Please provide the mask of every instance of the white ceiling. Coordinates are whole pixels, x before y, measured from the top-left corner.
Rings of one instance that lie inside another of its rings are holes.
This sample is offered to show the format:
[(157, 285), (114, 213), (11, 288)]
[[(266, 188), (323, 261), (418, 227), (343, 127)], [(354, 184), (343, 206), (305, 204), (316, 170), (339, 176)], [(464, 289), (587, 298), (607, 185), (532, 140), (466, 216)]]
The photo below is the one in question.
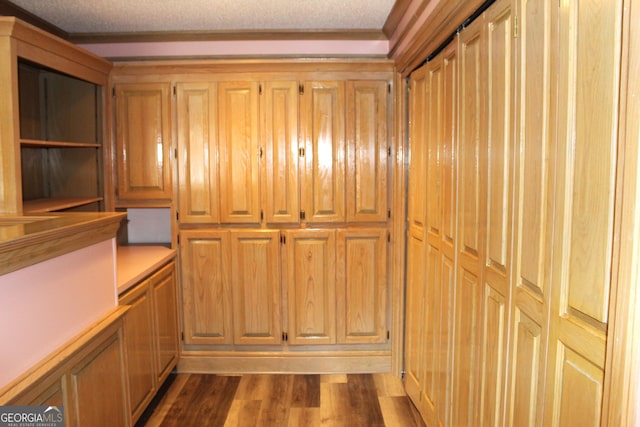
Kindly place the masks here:
[(244, 31), (279, 30), (381, 30), (394, 4), (394, 0), (9, 0), (14, 4), (71, 34), (84, 33), (113, 33), (187, 31), (225, 31), (240, 30)]

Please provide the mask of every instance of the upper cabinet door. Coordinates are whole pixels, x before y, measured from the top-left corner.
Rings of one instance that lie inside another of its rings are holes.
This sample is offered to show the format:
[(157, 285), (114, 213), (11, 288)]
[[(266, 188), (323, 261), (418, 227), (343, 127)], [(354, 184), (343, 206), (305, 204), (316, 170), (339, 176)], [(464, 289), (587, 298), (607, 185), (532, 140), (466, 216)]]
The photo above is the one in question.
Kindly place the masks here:
[(260, 224), (259, 165), (260, 151), (259, 147), (258, 108), (259, 82), (255, 81), (240, 82), (236, 81), (218, 83), (220, 173), (220, 219), (222, 223), (235, 223)]
[(303, 198), (304, 204), (303, 208), (307, 222), (322, 223), (345, 222), (345, 178), (346, 174), (345, 153), (345, 83), (338, 81), (311, 81), (304, 84), (301, 118), (304, 135), (304, 142), (306, 163), (304, 173)]
[(265, 155), (264, 176), (264, 198), (265, 218), (267, 223), (299, 223), (300, 214), (299, 179), (299, 155), (298, 128), (299, 92), (298, 81), (269, 81), (264, 83), (261, 106), (264, 151)]
[(170, 200), (172, 196), (170, 164), (171, 131), (170, 116), (170, 98), (171, 88), (170, 83), (138, 83), (134, 84), (119, 84), (115, 86), (116, 96), (116, 144), (118, 191), (118, 200)]
[(347, 101), (346, 112), (347, 134), (347, 179), (346, 184), (347, 222), (385, 222), (387, 217), (388, 196), (387, 192), (389, 148), (387, 122), (388, 124), (388, 81), (373, 81), (348, 81), (347, 86)]
[(178, 159), (179, 169), (178, 173), (179, 189), (179, 219), (181, 223), (215, 223), (219, 222), (218, 201), (217, 136), (217, 120), (216, 87), (215, 83), (178, 83), (177, 88), (177, 113)]

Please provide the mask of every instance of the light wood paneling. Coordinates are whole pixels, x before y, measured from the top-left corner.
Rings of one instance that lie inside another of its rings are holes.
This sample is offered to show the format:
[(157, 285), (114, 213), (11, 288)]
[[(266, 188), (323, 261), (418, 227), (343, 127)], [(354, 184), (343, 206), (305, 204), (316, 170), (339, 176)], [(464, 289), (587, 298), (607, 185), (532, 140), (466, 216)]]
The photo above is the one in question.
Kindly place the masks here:
[(301, 122), (305, 152), (305, 168), (303, 182), (303, 208), (308, 223), (320, 223), (344, 222), (345, 218), (346, 147), (345, 142), (345, 83), (341, 81), (306, 81), (304, 85), (304, 92), (302, 96)]
[(337, 279), (336, 287), (337, 311), (336, 315), (337, 327), (337, 343), (383, 343), (387, 342), (388, 322), (388, 295), (387, 256), (387, 230), (383, 228), (341, 230), (337, 232)]
[(387, 218), (388, 194), (388, 169), (390, 144), (388, 139), (388, 111), (390, 84), (386, 81), (348, 81), (346, 88), (346, 140), (347, 148), (346, 167), (346, 205), (348, 222), (384, 222)]
[(322, 344), (336, 344), (336, 232), (332, 230), (298, 230), (300, 231), (286, 231), (287, 269), (288, 333), (288, 342), (293, 345)]
[(299, 223), (300, 217), (299, 151), (298, 143), (299, 115), (299, 89), (297, 81), (268, 81), (263, 83), (261, 100), (262, 128), (263, 136), (262, 140), (265, 159), (263, 171), (265, 219), (267, 223)]
[(183, 313), (184, 319), (184, 343), (188, 345), (193, 344), (229, 344), (233, 342), (232, 294), (231, 281), (231, 245), (229, 231), (217, 231), (191, 230), (180, 232), (180, 247), (182, 283), (182, 295), (184, 307)]
[(282, 322), (281, 318), (282, 300), (280, 281), (280, 251), (279, 242), (280, 232), (273, 230), (257, 230), (255, 231), (231, 231), (231, 284), (233, 296), (234, 343), (238, 345), (265, 344), (280, 344), (282, 339)]
[(459, 183), (458, 212), (458, 261), (456, 282), (454, 363), (453, 378), (452, 425), (471, 425), (479, 418), (478, 403), (480, 380), (480, 346), (482, 342), (482, 330), (481, 326), (483, 293), (484, 233), (486, 193), (485, 180), (486, 167), (484, 154), (487, 148), (485, 124), (486, 101), (483, 82), (485, 81), (484, 62), (485, 36), (484, 16), (480, 16), (459, 37), (460, 85), (459, 126)]
[(184, 223), (219, 223), (219, 197), (217, 157), (218, 150), (217, 141), (218, 132), (217, 119), (217, 87), (215, 83), (177, 83), (177, 121), (178, 177), (179, 184), (178, 197), (179, 222)]
[(405, 384), (407, 393), (417, 407), (421, 399), (421, 387), (424, 368), (422, 362), (423, 330), (425, 287), (425, 274), (424, 261), (425, 255), (424, 238), (421, 232), (417, 232), (414, 228), (410, 228), (407, 243), (407, 277), (406, 298), (405, 362)]
[(562, 3), (558, 12), (559, 25), (558, 50), (569, 54), (558, 59), (558, 105), (567, 106), (558, 110), (558, 147), (555, 203), (557, 208), (554, 218), (555, 233), (554, 250), (557, 254), (552, 273), (555, 285), (552, 290), (549, 340), (549, 363), (545, 401), (545, 424), (553, 426), (574, 422), (586, 425), (599, 425), (603, 394), (603, 381), (611, 272), (618, 139), (617, 130), (619, 102), (619, 84), (622, 20), (622, 1), (612, 0), (606, 2)]
[(159, 383), (163, 383), (176, 364), (179, 356), (179, 330), (177, 296), (177, 280), (175, 263), (172, 262), (160, 270), (150, 279), (153, 292), (155, 338), (157, 377)]
[(132, 83), (130, 84), (116, 84), (115, 89), (116, 99), (115, 103), (116, 117), (116, 145), (118, 192), (117, 197), (121, 200), (170, 200), (172, 194), (170, 165), (171, 131), (170, 95), (171, 88), (169, 83)]
[(227, 81), (218, 83), (218, 109), (220, 177), (220, 218), (222, 223), (245, 223), (260, 224), (259, 149), (259, 109), (258, 105), (259, 85), (257, 81)]
[(411, 226), (423, 228), (426, 218), (426, 194), (425, 190), (426, 184), (426, 106), (426, 66), (412, 74), (410, 85), (409, 135), (410, 143), (409, 153), (408, 202), (408, 218)]

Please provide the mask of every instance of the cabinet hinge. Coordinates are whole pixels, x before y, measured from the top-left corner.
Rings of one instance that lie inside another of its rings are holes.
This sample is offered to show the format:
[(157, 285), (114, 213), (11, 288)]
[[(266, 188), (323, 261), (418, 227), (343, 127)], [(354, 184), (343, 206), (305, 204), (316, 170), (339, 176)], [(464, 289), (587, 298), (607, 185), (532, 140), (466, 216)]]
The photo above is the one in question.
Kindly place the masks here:
[(181, 332), (181, 340), (184, 341), (184, 332)]
[(305, 157), (305, 149), (304, 147), (300, 147), (299, 150), (299, 157)]
[(391, 157), (391, 147), (389, 146), (387, 150), (388, 157)]
[(259, 147), (258, 151), (259, 159), (262, 159), (263, 157), (263, 148), (261, 147)]
[(172, 89), (173, 89), (173, 94), (174, 96), (177, 95), (177, 89), (175, 85), (174, 85)]
[(390, 340), (390, 332), (391, 331), (387, 330), (387, 341)]
[(306, 219), (306, 215), (304, 210), (303, 210), (301, 211), (300, 212), (300, 220), (304, 220)]
[(178, 153), (177, 149), (178, 148), (174, 149), (174, 158), (177, 159), (178, 157)]
[(259, 84), (259, 95), (262, 95), (262, 84)]
[(263, 221), (264, 219), (264, 212), (262, 209), (260, 212), (260, 221)]
[(390, 219), (391, 219), (391, 209), (388, 209), (387, 214), (387, 218)]
[(280, 243), (282, 244), (286, 244), (286, 237), (285, 235), (281, 235), (280, 238)]
[(391, 236), (390, 232), (388, 232), (387, 236), (387, 240), (390, 244), (391, 240)]
[(282, 332), (282, 340), (283, 342), (287, 342), (288, 340), (288, 336), (287, 332)]
[(116, 95), (116, 90), (114, 86), (112, 89), (112, 96), (115, 97)]
[(391, 83), (388, 83), (388, 92), (390, 95), (392, 90)]
[(299, 86), (299, 94), (302, 95), (304, 94), (304, 86), (305, 85), (301, 84)]
[(179, 221), (179, 213), (180, 212), (176, 211), (176, 221)]
[(518, 19), (518, 15), (514, 16), (513, 31), (513, 38), (518, 38), (519, 36)]

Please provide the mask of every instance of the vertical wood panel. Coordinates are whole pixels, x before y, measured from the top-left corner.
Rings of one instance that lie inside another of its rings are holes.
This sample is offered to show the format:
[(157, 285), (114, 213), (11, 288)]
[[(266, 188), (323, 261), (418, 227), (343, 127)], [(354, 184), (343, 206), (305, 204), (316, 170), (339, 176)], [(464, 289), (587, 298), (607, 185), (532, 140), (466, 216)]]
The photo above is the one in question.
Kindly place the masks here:
[(540, 366), (541, 334), (541, 326), (527, 316), (523, 311), (516, 309), (514, 315), (513, 322), (514, 328), (513, 357), (511, 373), (511, 379), (513, 387), (509, 411), (510, 416), (509, 425), (531, 427), (536, 426), (537, 408), (541, 406), (538, 400), (538, 385), (543, 371)]
[(279, 231), (268, 230), (258, 231), (231, 231), (231, 271), (233, 299), (234, 344), (248, 345), (253, 344), (279, 344), (282, 338), (280, 270)]
[(286, 232), (287, 257), (288, 321), (288, 327), (289, 343), (293, 345), (310, 344), (332, 344), (336, 342), (336, 259), (335, 230), (302, 230)]
[(615, 163), (616, 159), (618, 92), (614, 89), (618, 86), (620, 49), (619, 31), (612, 31), (620, 27), (620, 1), (588, 1), (575, 4), (574, 16), (569, 18), (577, 31), (571, 35), (569, 50), (577, 59), (569, 65), (573, 79), (569, 81), (569, 97), (574, 101), (568, 125), (571, 133), (568, 172), (573, 175), (572, 180), (570, 214), (571, 234), (568, 306), (606, 324), (610, 283), (610, 262), (612, 251), (613, 205), (615, 193)]
[(409, 138), (409, 149), (410, 153), (408, 187), (408, 216), (410, 224), (416, 227), (423, 227), (426, 219), (426, 138), (426, 66), (412, 73), (410, 85)]
[(443, 111), (442, 93), (443, 89), (443, 78), (442, 61), (438, 60), (428, 65), (427, 88), (427, 120), (426, 124), (427, 132), (427, 142), (426, 165), (427, 183), (426, 187), (427, 195), (427, 216), (428, 232), (433, 235), (439, 236), (440, 232), (442, 211), (441, 206), (441, 183), (442, 175), (440, 167), (440, 156), (442, 140), (443, 125), (442, 121)]
[(387, 125), (388, 117), (388, 83), (384, 81), (348, 81), (347, 88), (346, 122), (348, 125), (346, 137), (347, 141), (346, 177), (347, 221), (352, 222), (363, 221), (380, 222), (386, 220), (388, 199), (387, 192), (389, 158), (387, 151), (389, 146)]
[(300, 202), (298, 136), (298, 118), (299, 108), (298, 81), (269, 81), (264, 83), (264, 92), (261, 107), (265, 159), (264, 176), (265, 218), (268, 223), (299, 223)]
[(222, 223), (249, 223), (256, 224), (260, 222), (259, 173), (258, 84), (256, 80), (245, 82), (219, 82), (218, 88), (219, 136), (220, 164), (220, 218)]
[(171, 144), (170, 83), (138, 83), (136, 84), (116, 84), (116, 128), (118, 197), (125, 200), (148, 199), (171, 199), (170, 150)]
[(443, 110), (443, 135), (440, 158), (442, 174), (442, 237), (444, 245), (441, 250), (448, 251), (450, 257), (453, 257), (457, 217), (457, 201), (456, 197), (457, 169), (456, 164), (457, 160), (458, 110), (457, 96), (458, 92), (458, 58), (457, 43), (453, 42), (443, 53), (443, 92), (442, 96)]
[(345, 160), (346, 156), (345, 135), (345, 83), (340, 81), (314, 81), (305, 83), (305, 89), (302, 100), (303, 106), (302, 112), (305, 144), (305, 154), (306, 162), (304, 192), (304, 208), (308, 222), (342, 222), (345, 218), (345, 191), (346, 167)]
[(233, 339), (232, 330), (233, 321), (231, 309), (232, 305), (230, 266), (231, 249), (228, 231), (180, 231), (180, 242), (181, 267), (184, 307), (183, 311), (185, 335), (184, 344), (231, 344)]
[(337, 338), (339, 343), (383, 343), (387, 341), (388, 291), (387, 264), (387, 234), (386, 229), (360, 229), (356, 230), (338, 230), (337, 271), (337, 288), (336, 292), (337, 306)]
[(215, 83), (177, 83), (177, 138), (178, 152), (179, 210), (181, 223), (215, 223), (219, 221), (218, 203), (217, 132), (217, 97)]

